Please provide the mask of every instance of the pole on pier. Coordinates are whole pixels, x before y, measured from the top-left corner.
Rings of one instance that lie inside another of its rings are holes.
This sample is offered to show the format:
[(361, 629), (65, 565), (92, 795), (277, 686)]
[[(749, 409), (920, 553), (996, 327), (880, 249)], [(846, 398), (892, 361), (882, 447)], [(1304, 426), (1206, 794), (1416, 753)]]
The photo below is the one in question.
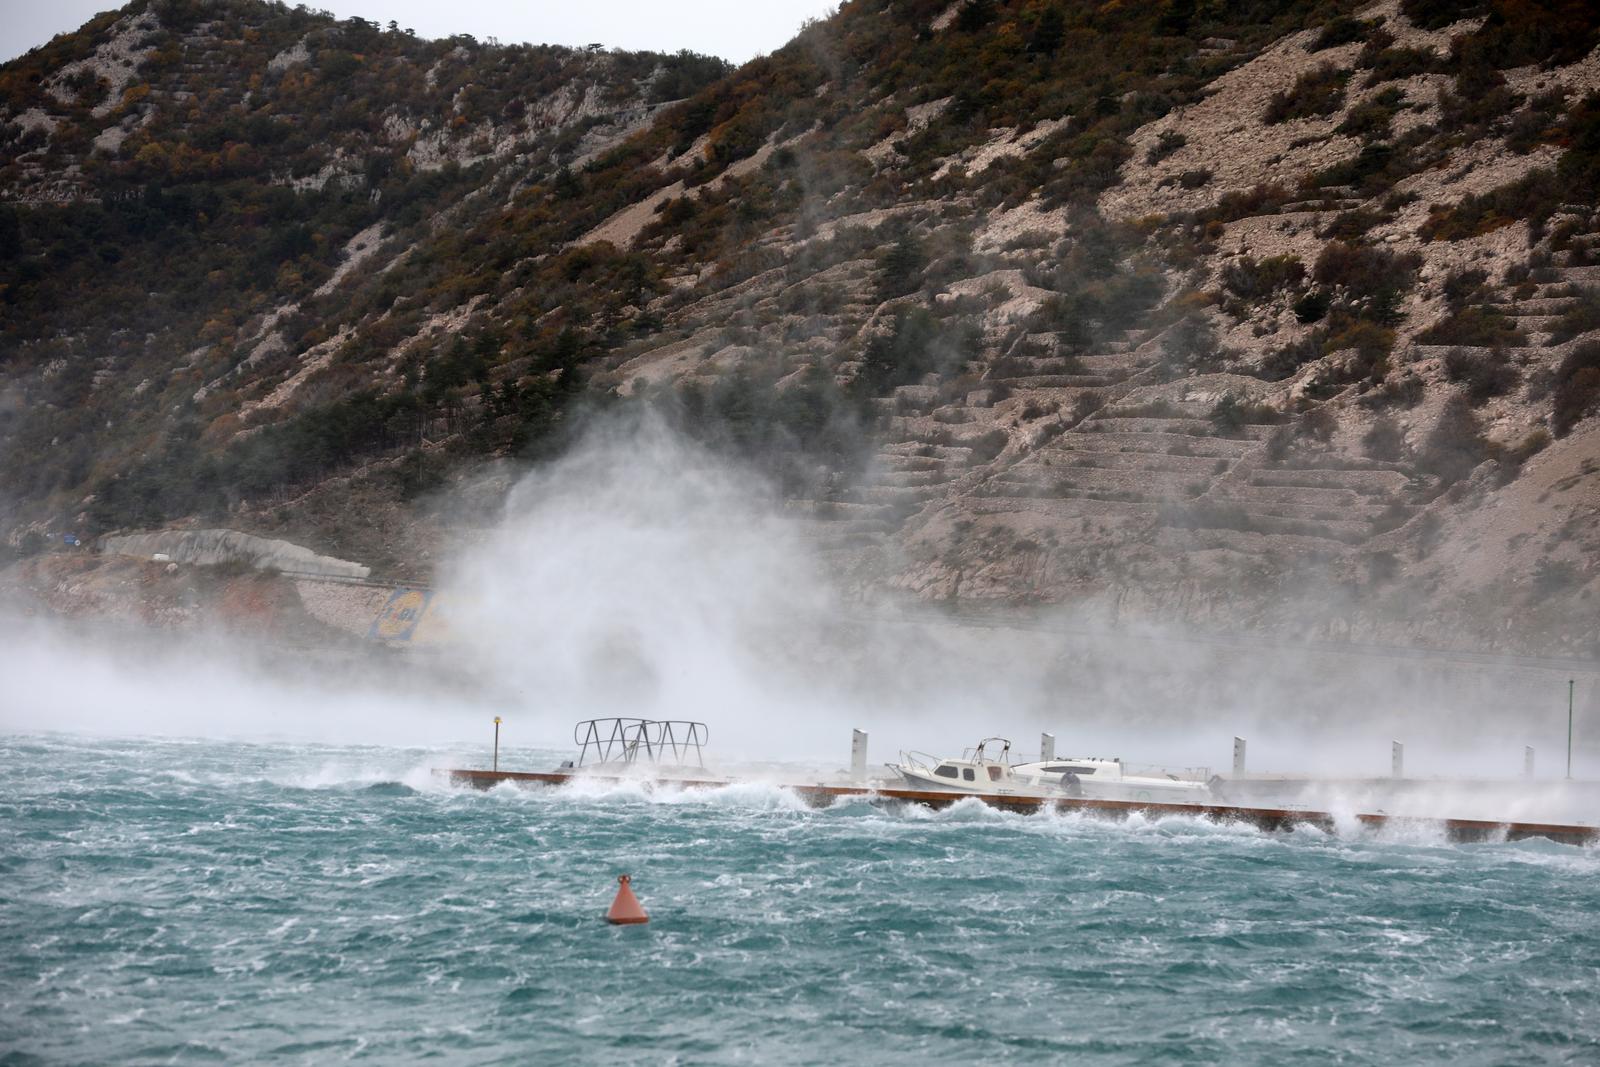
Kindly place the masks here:
[(1569, 679), (1569, 716), (1567, 746), (1567, 764), (1566, 777), (1569, 781), (1572, 777), (1571, 769), (1572, 755), (1573, 721), (1573, 694), (1576, 680)]
[(854, 779), (861, 780), (866, 778), (868, 733), (858, 729), (852, 729), (851, 758), (851, 775)]
[(500, 727), (502, 720), (498, 715), (494, 717), (494, 733), (493, 770), (498, 771), (498, 747)]
[(1246, 740), (1235, 735), (1233, 739), (1233, 773), (1243, 775), (1246, 769)]
[(1404, 777), (1404, 745), (1395, 739), (1392, 743), (1391, 764), (1391, 773), (1393, 778), (1399, 779)]
[(1053, 761), (1056, 757), (1055, 743), (1056, 739), (1054, 733), (1044, 732), (1041, 737), (1040, 761), (1045, 762)]
[(1535, 759), (1533, 746), (1525, 746), (1524, 759), (1524, 777), (1530, 779), (1534, 777), (1534, 771)]

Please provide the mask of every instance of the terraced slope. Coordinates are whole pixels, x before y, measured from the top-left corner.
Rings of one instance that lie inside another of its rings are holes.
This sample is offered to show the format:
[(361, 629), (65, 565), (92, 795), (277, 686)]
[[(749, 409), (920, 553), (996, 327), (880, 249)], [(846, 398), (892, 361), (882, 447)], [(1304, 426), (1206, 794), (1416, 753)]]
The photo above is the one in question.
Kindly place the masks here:
[(1328, 633), (1422, 641), (1447, 630), (1491, 646), (1594, 649), (1600, 614), (1600, 429), (1600, 18), (1583, 6), (1551, 2), (1092, 5), (1038, 0), (855, 0), (778, 52), (725, 75), (702, 60), (443, 42), (238, 0), (133, 3), (1, 71), (0, 223), (20, 252), (4, 264), (3, 441), (14, 456), (0, 491), (7, 539), (18, 551), (60, 533), (222, 521), (412, 575), (456, 532), (420, 503), (491, 461), (559, 450), (578, 410), (654, 406), (704, 441), (763, 471), (860, 595), (1001, 606), (1066, 602), (1124, 617), (1185, 616), (1232, 628), (1307, 624)]

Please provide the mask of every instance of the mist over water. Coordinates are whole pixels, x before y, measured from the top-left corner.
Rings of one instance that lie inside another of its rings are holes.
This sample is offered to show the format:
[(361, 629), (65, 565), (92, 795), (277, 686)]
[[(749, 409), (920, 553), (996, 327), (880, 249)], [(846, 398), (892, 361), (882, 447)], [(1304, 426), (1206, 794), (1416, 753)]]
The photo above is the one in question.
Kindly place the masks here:
[(576, 719), (609, 715), (706, 720), (719, 740), (736, 747), (760, 745), (773, 725), (827, 708), (816, 636), (839, 611), (822, 569), (761, 483), (648, 419), (641, 423), (601, 423), (569, 455), (521, 480), (508, 495), (503, 519), (480, 546), (445, 568), (440, 582), (452, 607), (451, 626), (469, 660), (517, 693), (525, 722), (541, 740), (559, 741)]
[[(433, 649), (360, 655), (274, 650), (234, 636), (108, 634), (77, 623), (13, 625), (0, 657), (8, 683), (0, 727), (215, 737), (266, 737), (435, 746), (479, 763), (493, 714), (505, 717), (505, 743), (566, 750), (577, 719), (617, 715), (707, 722), (714, 763), (793, 762), (836, 768), (847, 762), (850, 728), (868, 729), (875, 765), (908, 748), (951, 754), (988, 735), (1011, 736), (1019, 753), (1035, 752), (1040, 731), (1054, 731), (1059, 752), (1121, 757), (1133, 763), (1228, 770), (1234, 734), (1249, 738), (1251, 771), (1387, 776), (1391, 739), (1405, 741), (1408, 775), (1513, 779), (1521, 775), (1523, 745), (1536, 747), (1539, 777), (1559, 777), (1564, 755), (1566, 686), (1552, 669), (1366, 653), (1294, 642), (1291, 635), (1233, 639), (1152, 619), (1131, 622), (1089, 605), (1040, 612), (1028, 626), (974, 626), (844, 593), (808, 532), (764, 479), (635, 410), (592, 418), (572, 449), (516, 478), (484, 529), (467, 530), (437, 572), (435, 606), (447, 625), (448, 641)], [(1596, 697), (1592, 674), (1579, 681), (1576, 768), (1582, 778), (1600, 754), (1581, 721)], [(467, 513), (460, 492), (434, 503), (442, 514)], [(1308, 624), (1327, 607), (1307, 601)]]
[[(717, 751), (730, 758), (843, 758), (852, 726), (871, 731), (875, 760), (910, 746), (948, 752), (998, 732), (1032, 752), (1042, 729), (1056, 731), (1062, 751), (1089, 751), (1154, 762), (1226, 768), (1234, 733), (1251, 737), (1254, 769), (1386, 775), (1391, 738), (1407, 741), (1409, 766), (1418, 774), (1516, 775), (1523, 744), (1539, 746), (1548, 769), (1561, 735), (1564, 687), (1549, 671), (1465, 668), (1454, 662), (1352, 655), (1291, 643), (1229, 643), (1159, 620), (1114, 623), (1091, 607), (1069, 607), (1043, 613), (1034, 629), (966, 627), (921, 611), (905, 617), (888, 601), (863, 602), (841, 590), (802, 526), (758, 476), (688, 441), (648, 415), (599, 420), (573, 451), (517, 483), (494, 530), (441, 573), (462, 655), (515, 693), (520, 726), (538, 743), (565, 744), (570, 720), (616, 714), (708, 721)], [(1307, 631), (1326, 606), (1306, 602)]]

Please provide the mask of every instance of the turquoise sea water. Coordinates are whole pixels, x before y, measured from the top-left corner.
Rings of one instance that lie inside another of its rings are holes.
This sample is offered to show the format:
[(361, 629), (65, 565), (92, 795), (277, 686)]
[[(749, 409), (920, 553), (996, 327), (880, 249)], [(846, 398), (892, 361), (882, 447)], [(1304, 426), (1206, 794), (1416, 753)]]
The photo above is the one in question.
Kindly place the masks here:
[[(1600, 853), (1542, 842), (1454, 846), (1430, 838), (1330, 837), (1311, 829), (1280, 835), (1183, 818), (1116, 824), (1075, 817), (1003, 815), (966, 803), (943, 812), (877, 809), (861, 801), (813, 812), (766, 785), (650, 796), (634, 789), (471, 792), (438, 786), (426, 772), (438, 758), (423, 750), (14, 736), (0, 739), (0, 1063), (946, 1063), (1600, 1063)], [(645, 927), (610, 928), (600, 920), (623, 870), (654, 919)]]

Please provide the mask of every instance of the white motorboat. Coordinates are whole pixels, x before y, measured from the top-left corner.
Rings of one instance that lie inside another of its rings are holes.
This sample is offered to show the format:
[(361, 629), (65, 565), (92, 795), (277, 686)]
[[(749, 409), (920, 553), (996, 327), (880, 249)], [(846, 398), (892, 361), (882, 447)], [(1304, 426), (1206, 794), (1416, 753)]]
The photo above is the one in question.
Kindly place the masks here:
[(901, 752), (901, 762), (887, 765), (913, 788), (962, 793), (995, 794), (1033, 791), (1056, 792), (1057, 786), (1037, 778), (1030, 782), (1020, 782), (1015, 778), (1010, 757), (1011, 742), (1003, 737), (984, 738), (974, 749), (967, 750), (960, 759), (943, 759), (919, 752)]
[(1088, 757), (1061, 758), (1019, 764), (1011, 762), (1011, 741), (991, 736), (965, 752), (960, 759), (940, 758), (917, 752), (902, 752), (900, 763), (887, 765), (913, 788), (962, 793), (1052, 795), (1119, 801), (1199, 804), (1209, 802), (1212, 797), (1203, 772), (1180, 774), (1154, 769), (1130, 773), (1123, 760)]
[(1069, 758), (1015, 765), (1011, 769), (1013, 777), (1022, 782), (1051, 784), (1073, 797), (1124, 801), (1198, 804), (1211, 802), (1211, 793), (1203, 772), (1182, 774), (1156, 769), (1141, 770), (1131, 774), (1121, 759)]

